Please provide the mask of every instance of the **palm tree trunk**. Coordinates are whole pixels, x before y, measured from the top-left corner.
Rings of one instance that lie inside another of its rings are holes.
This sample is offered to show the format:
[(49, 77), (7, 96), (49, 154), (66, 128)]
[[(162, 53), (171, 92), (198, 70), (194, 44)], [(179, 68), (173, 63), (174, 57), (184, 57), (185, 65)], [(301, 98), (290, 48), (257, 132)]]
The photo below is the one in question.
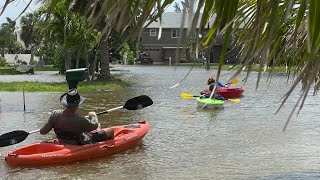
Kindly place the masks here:
[(30, 53), (30, 62), (29, 63), (30, 65), (33, 64), (34, 58), (34, 48), (35, 47), (31, 46)]
[(104, 35), (101, 40), (99, 45), (101, 58), (101, 70), (100, 75), (98, 79), (103, 80), (110, 80), (111, 78), (109, 62), (109, 53), (108, 42), (108, 38)]

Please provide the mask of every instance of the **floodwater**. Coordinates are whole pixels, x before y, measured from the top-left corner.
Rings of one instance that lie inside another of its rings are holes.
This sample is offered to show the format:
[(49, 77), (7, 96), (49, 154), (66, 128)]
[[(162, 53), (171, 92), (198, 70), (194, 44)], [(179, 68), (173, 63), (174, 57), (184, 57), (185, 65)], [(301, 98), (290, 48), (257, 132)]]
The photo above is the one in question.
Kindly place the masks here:
[[(90, 111), (98, 112), (123, 105), (130, 98), (144, 94), (149, 96), (155, 101), (153, 105), (136, 111), (122, 110), (113, 111), (109, 114), (99, 116), (99, 120), (103, 126), (111, 126), (131, 123), (140, 120), (146, 120), (150, 122), (151, 128), (141, 144), (137, 147), (116, 155), (72, 163), (45, 167), (9, 167), (4, 161), (3, 156), (6, 152), (24, 145), (54, 137), (53, 132), (45, 136), (38, 134), (29, 135), (26, 140), (18, 144), (6, 147), (0, 149), (1, 158), (0, 169), (1, 179), (145, 179), (220, 179), (257, 179), (261, 180), (278, 179), (320, 179), (320, 147), (319, 142), (320, 130), (319, 109), (320, 101), (318, 96), (308, 98), (303, 108), (298, 116), (293, 116), (285, 132), (282, 129), (299, 96), (299, 89), (295, 90), (292, 96), (278, 114), (274, 114), (281, 103), (281, 98), (289, 88), (292, 81), (281, 75), (273, 76), (272, 83), (266, 82), (267, 74), (263, 76), (259, 88), (255, 91), (257, 73), (252, 73), (245, 84), (241, 81), (245, 78), (245, 73), (238, 77), (239, 83), (235, 86), (244, 87), (245, 91), (240, 103), (225, 102), (224, 109), (215, 110), (198, 109), (195, 99), (182, 99), (179, 95), (183, 92), (198, 95), (200, 91), (206, 88), (205, 82), (208, 76), (216, 74), (216, 70), (207, 71), (202, 67), (193, 68), (189, 75), (176, 88), (169, 88), (182, 80), (189, 71), (191, 67), (145, 66), (125, 66), (117, 65), (115, 69), (123, 70), (121, 78), (134, 82), (132, 86), (121, 91), (109, 92), (99, 92), (83, 94), (87, 99), (79, 111), (84, 114)], [(38, 129), (46, 120), (51, 110), (63, 108), (58, 101), (60, 93), (34, 93), (26, 92), (26, 112), (23, 112), (22, 92), (1, 92), (0, 110), (1, 134), (18, 129), (28, 131)], [(49, 73), (43, 73), (39, 81), (64, 81), (63, 77)], [(232, 72), (223, 70), (220, 79), (225, 82), (231, 77)], [(25, 79), (32, 80), (34, 75), (25, 75)], [(21, 78), (10, 77), (12, 82)]]

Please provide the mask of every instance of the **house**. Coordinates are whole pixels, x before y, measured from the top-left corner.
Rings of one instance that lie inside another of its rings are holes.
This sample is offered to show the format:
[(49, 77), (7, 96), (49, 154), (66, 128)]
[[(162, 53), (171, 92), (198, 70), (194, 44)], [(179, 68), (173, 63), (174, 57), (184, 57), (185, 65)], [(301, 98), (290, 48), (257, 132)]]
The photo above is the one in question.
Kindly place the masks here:
[[(191, 58), (188, 55), (190, 43), (196, 39), (196, 36), (202, 37), (200, 33), (199, 34), (200, 20), (198, 21), (196, 33), (191, 34), (187, 39), (187, 30), (191, 25), (192, 21), (189, 12), (185, 16), (185, 20), (184, 24), (182, 31), (181, 29), (183, 14), (184, 13), (166, 12), (162, 14), (162, 30), (160, 38), (158, 39), (160, 28), (160, 23), (159, 19), (151, 23), (143, 30), (141, 43), (143, 48), (140, 50), (141, 54), (148, 54), (152, 60), (154, 64), (162, 64), (167, 63), (170, 59), (174, 62), (176, 59), (179, 62), (191, 62)], [(219, 62), (219, 58), (222, 47), (220, 42), (219, 44), (214, 45), (212, 51), (210, 58), (210, 62)], [(232, 47), (227, 49), (233, 52), (226, 55), (228, 60), (228, 56), (232, 58), (227, 62), (231, 62), (235, 61), (236, 56), (234, 55), (236, 54)], [(198, 57), (201, 58), (202, 55)]]
[(17, 26), (14, 33), (16, 34), (16, 41), (21, 44), (21, 45), (23, 49), (27, 49), (26, 48), (25, 44), (21, 38), (21, 34), (22, 30), (18, 27)]

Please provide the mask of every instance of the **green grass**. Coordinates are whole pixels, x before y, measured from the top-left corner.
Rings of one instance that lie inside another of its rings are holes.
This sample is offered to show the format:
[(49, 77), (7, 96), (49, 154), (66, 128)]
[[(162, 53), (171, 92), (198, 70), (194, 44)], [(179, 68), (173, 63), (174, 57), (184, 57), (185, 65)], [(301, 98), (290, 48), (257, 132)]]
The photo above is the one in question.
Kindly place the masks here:
[(0, 67), (0, 75), (13, 75), (20, 74), (20, 73), (16, 71), (13, 67)]
[[(52, 83), (32, 82), (0, 82), (0, 91), (22, 91), (22, 90), (30, 92), (37, 92), (35, 91), (44, 92), (64, 92), (68, 90), (68, 85), (66, 82), (62, 83)], [(78, 86), (78, 90), (81, 92), (106, 91), (111, 91), (119, 89), (121, 89), (130, 85), (130, 83), (119, 80), (113, 80), (111, 81), (92, 81), (79, 82)]]
[[(21, 74), (12, 67), (0, 67), (0, 75), (12, 75)], [(34, 71), (59, 71), (58, 68), (54, 68), (53, 66), (44, 66), (42, 67), (34, 67)]]

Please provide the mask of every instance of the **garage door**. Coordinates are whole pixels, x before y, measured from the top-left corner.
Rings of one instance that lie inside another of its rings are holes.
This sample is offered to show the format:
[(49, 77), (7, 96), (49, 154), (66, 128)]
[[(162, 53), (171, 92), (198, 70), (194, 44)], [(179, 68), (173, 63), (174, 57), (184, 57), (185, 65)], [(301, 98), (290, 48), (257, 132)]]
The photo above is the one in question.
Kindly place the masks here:
[(159, 48), (150, 48), (146, 49), (147, 53), (148, 51), (151, 59), (152, 58), (154, 63), (158, 63), (161, 62), (161, 52)]

